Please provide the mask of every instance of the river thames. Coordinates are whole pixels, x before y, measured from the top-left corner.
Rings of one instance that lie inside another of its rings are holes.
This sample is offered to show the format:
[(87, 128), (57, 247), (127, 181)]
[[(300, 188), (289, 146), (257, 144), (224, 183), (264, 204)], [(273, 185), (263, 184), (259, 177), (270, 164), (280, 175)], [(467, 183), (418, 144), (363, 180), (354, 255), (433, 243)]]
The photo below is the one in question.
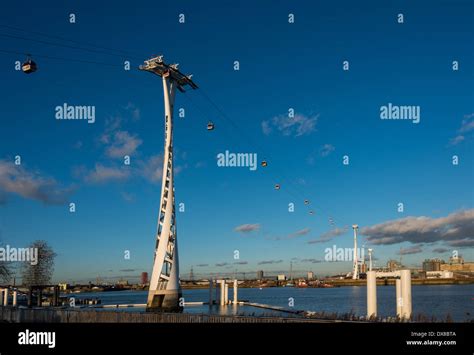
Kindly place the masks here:
[[(334, 288), (287, 288), (283, 287), (265, 288), (239, 288), (238, 294), (240, 300), (281, 307), (291, 310), (299, 310), (343, 314), (351, 312), (358, 316), (366, 316), (366, 287), (354, 286)], [(453, 321), (460, 322), (474, 320), (474, 285), (413, 285), (412, 290), (413, 315), (415, 320), (418, 314), (426, 316), (430, 321), (433, 316), (438, 321), (445, 321), (449, 314)], [(99, 297), (104, 305), (127, 304), (146, 304), (147, 291), (113, 291), (109, 292), (87, 293), (68, 295), (80, 298)], [(193, 305), (184, 307), (184, 312), (193, 313), (208, 313), (229, 314), (282, 315), (278, 312), (247, 306), (215, 306), (210, 309), (208, 305)], [(396, 310), (395, 288), (391, 286), (377, 286), (378, 316), (383, 317), (395, 316)], [(209, 289), (183, 289), (183, 297), (186, 302), (209, 302)], [(143, 308), (127, 308), (126, 311), (143, 311)], [(229, 289), (229, 298), (232, 299), (232, 291)], [(291, 298), (294, 305), (290, 308)], [(215, 298), (215, 288), (212, 296)]]

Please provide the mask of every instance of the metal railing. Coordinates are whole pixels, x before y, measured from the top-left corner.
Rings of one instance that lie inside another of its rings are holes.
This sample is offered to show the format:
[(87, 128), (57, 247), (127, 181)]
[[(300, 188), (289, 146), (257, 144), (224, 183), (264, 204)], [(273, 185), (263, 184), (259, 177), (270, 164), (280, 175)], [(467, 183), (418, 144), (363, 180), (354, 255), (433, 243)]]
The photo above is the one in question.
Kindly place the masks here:
[(176, 313), (127, 312), (113, 311), (79, 310), (44, 308), (41, 309), (31, 308), (0, 307), (0, 322), (21, 323), (277, 323), (300, 322), (318, 322), (317, 320), (313, 320), (297, 318), (269, 317), (243, 316), (221, 315), (198, 314)]

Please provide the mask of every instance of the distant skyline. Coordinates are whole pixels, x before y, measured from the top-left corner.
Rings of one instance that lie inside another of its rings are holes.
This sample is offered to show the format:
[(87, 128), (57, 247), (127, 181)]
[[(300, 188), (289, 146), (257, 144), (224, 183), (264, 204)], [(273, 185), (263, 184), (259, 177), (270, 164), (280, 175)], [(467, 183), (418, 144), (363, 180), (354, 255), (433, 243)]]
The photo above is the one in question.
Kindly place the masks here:
[[(473, 1), (376, 2), (285, 2), (273, 1), (213, 3), (184, 1), (138, 7), (122, 0), (101, 4), (84, 1), (48, 7), (38, 3), (25, 13), (23, 3), (3, 5), (0, 15), (1, 128), (0, 135), (0, 244), (24, 248), (37, 239), (47, 240), (57, 254), (54, 281), (84, 281), (151, 273), (161, 187), (164, 119), (161, 78), (135, 69), (152, 55), (163, 54), (168, 62), (178, 62), (183, 73), (192, 74), (199, 90), (177, 94), (175, 106), (175, 179), (180, 272), (185, 279), (193, 266), (194, 276), (263, 270), (272, 274), (286, 270), (312, 271), (318, 276), (351, 272), (351, 262), (325, 262), (325, 248), (353, 246), (352, 224), (360, 225), (359, 245), (373, 248), (377, 267), (401, 256), (405, 265), (415, 268), (426, 258), (448, 258), (455, 251), (474, 262), (474, 58)], [(257, 169), (218, 164), (218, 154), (237, 153), (257, 154)], [(58, 106), (93, 106), (94, 119), (57, 119)], [(39, 71), (28, 75), (15, 70), (15, 62), (26, 58), (10, 52), (31, 53)], [(398, 120), (392, 107), (402, 107), (399, 114), (411, 116)], [(209, 120), (216, 124), (213, 132), (205, 129)], [(130, 61), (131, 71), (124, 70), (124, 61)], [(70, 13), (75, 14), (75, 23), (70, 23)]]

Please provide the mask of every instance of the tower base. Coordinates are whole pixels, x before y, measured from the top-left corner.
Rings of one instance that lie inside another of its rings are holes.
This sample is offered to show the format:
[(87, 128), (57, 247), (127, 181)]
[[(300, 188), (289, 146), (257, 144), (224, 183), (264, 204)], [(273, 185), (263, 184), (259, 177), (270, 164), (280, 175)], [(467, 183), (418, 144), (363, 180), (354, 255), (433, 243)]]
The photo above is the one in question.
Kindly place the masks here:
[(180, 303), (182, 299), (182, 293), (181, 289), (177, 290), (161, 290), (149, 291), (146, 312), (183, 312), (183, 307)]

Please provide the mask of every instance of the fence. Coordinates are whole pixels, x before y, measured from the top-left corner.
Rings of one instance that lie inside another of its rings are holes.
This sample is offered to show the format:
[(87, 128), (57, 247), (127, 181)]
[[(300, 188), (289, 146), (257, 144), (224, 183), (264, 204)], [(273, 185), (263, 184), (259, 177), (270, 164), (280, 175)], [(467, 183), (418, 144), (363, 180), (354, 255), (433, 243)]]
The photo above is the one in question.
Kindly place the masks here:
[(268, 317), (244, 316), (220, 315), (198, 314), (176, 313), (129, 312), (113, 311), (79, 310), (44, 308), (30, 308), (0, 307), (0, 322), (21, 323), (284, 323), (307, 322), (321, 322), (321, 320), (314, 320), (298, 318)]

